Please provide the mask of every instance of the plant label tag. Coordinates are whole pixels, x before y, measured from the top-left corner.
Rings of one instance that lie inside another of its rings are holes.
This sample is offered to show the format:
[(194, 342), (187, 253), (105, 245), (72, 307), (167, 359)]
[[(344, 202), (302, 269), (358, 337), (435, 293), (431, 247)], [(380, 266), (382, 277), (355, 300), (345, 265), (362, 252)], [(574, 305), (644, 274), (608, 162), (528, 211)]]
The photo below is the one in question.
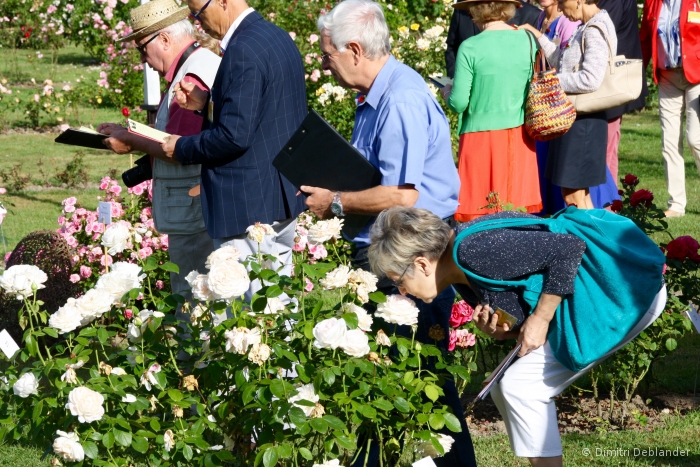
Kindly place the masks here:
[(111, 212), (112, 206), (111, 202), (99, 202), (98, 207), (98, 223), (102, 223), (108, 225), (112, 223), (111, 216)]
[(413, 467), (437, 467), (437, 466), (434, 462), (431, 457), (426, 457), (417, 461), (412, 464)]
[(690, 309), (686, 310), (686, 314), (689, 318), (693, 324), (696, 330), (696, 332), (700, 333), (700, 313), (699, 315), (698, 310), (692, 303)]
[(20, 348), (8, 332), (4, 328), (0, 333), (0, 348), (7, 358), (11, 359)]

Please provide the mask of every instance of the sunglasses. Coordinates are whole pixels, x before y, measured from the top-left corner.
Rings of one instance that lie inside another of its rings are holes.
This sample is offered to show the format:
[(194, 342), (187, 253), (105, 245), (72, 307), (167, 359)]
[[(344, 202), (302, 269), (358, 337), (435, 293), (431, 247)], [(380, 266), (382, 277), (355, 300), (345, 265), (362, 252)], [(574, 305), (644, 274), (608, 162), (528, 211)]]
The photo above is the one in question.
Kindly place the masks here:
[(194, 13), (190, 13), (189, 17), (194, 20), (199, 21), (197, 22), (202, 23), (202, 20), (200, 16), (209, 5), (210, 4), (212, 0), (208, 0), (201, 9)]
[(157, 38), (160, 34), (161, 33), (158, 33), (151, 37), (149, 40), (142, 44), (135, 47), (142, 56), (146, 54), (145, 50), (148, 44), (150, 43)]

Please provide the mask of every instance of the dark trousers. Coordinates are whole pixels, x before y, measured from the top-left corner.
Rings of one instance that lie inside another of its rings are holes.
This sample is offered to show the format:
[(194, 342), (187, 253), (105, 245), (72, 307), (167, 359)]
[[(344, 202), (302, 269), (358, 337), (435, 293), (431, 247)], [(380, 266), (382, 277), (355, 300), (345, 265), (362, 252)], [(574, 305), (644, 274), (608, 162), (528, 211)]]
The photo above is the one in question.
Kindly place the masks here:
[[(461, 401), (452, 377), (448, 375), (443, 386), (444, 395), (437, 399), (439, 403), (449, 406), (453, 413), (460, 421), (462, 429), (461, 433), (455, 433), (445, 428), (439, 431), (452, 437), (456, 440), (449, 453), (442, 457), (433, 460), (438, 467), (476, 467), (475, 452), (465, 419)], [(415, 301), (420, 311), (418, 317), (418, 325), (415, 338), (419, 342), (431, 344), (435, 342), (428, 334), (432, 325), (440, 325), (447, 333), (449, 329), (449, 320), (455, 297), (455, 290), (451, 286), (440, 294), (429, 304), (414, 297), (409, 297)], [(353, 262), (356, 267), (370, 271), (367, 254), (368, 246), (357, 250), (353, 257)], [(379, 446), (374, 440), (371, 444), (367, 467), (379, 467)], [(388, 278), (382, 278), (377, 285), (379, 290), (387, 295), (400, 293)], [(358, 445), (362, 447), (356, 461), (351, 467), (360, 467), (364, 466), (366, 439), (359, 438)], [(397, 334), (411, 338), (411, 326), (397, 326)], [(447, 347), (447, 337), (437, 343), (438, 347), (446, 351)], [(430, 362), (426, 363), (430, 368)]]

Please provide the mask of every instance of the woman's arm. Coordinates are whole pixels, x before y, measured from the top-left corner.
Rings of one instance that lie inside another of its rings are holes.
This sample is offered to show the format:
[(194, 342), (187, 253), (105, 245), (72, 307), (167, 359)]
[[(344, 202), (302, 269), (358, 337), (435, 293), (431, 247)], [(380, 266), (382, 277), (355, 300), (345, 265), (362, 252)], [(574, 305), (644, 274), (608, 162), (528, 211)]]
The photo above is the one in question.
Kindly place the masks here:
[(523, 345), (518, 355), (522, 357), (534, 350), (542, 346), (546, 341), (550, 323), (553, 318), (556, 311), (562, 300), (562, 296), (546, 293), (542, 293), (535, 310), (526, 320), (521, 327), (517, 342)]
[(583, 55), (583, 61), (578, 71), (574, 72), (560, 72), (558, 76), (564, 92), (577, 93), (589, 93), (598, 90), (602, 83), (610, 60), (610, 52), (607, 40), (600, 29), (596, 27), (590, 26), (585, 29), (583, 38), (585, 39), (585, 52)]
[(525, 30), (531, 32), (537, 40), (539, 47), (544, 53), (551, 67), (557, 67), (561, 51), (558, 46), (539, 30), (528, 24), (518, 26), (518, 30)]
[(457, 113), (464, 113), (468, 107), (470, 99), (474, 73), (472, 61), (468, 55), (465, 40), (460, 47), (457, 56), (453, 85), (448, 98), (447, 103), (450, 108)]

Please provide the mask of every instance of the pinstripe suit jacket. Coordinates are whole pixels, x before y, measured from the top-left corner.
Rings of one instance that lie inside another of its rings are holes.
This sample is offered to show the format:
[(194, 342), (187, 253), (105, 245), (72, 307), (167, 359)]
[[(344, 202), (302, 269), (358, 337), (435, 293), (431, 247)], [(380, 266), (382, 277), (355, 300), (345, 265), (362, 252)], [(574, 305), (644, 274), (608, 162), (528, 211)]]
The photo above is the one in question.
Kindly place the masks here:
[(208, 233), (214, 239), (243, 234), (246, 228), (257, 221), (267, 223), (298, 215), (304, 208), (303, 197), (296, 197), (296, 188), (272, 166), (272, 160), (298, 127), (307, 113), (304, 70), (300, 53), (287, 32), (264, 20), (258, 12), (251, 12), (239, 25), (228, 44), (211, 90), (210, 100), (213, 104), (213, 121), (209, 122), (205, 119), (204, 130), (198, 135), (179, 138), (176, 145), (175, 158), (184, 165), (202, 164), (201, 198), (204, 218)]

